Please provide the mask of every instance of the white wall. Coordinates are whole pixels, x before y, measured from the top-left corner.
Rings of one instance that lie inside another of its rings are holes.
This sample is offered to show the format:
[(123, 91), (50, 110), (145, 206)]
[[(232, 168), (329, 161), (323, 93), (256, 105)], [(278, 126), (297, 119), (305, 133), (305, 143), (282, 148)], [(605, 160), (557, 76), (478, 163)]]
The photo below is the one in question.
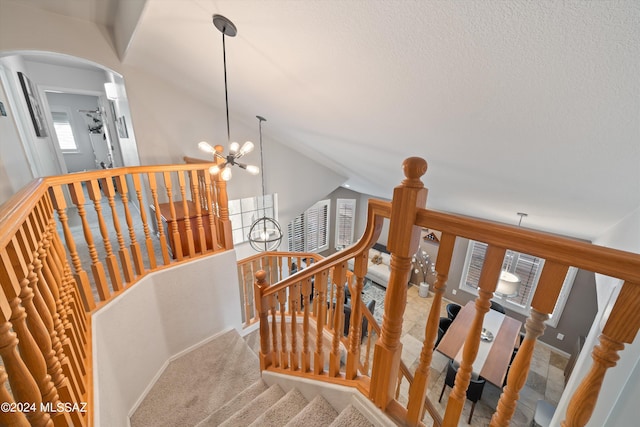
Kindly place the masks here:
[(93, 316), (93, 363), (96, 417), (96, 426), (126, 426), (131, 410), (164, 367), (171, 357), (222, 331), (232, 328), (241, 329), (240, 300), (237, 274), (235, 268), (236, 258), (234, 250), (215, 255), (154, 273), (144, 278)]
[[(591, 427), (608, 426), (612, 427), (638, 425), (638, 412), (637, 403), (640, 399), (640, 385), (637, 380), (640, 375), (640, 339), (636, 336), (635, 340), (619, 353), (620, 359), (615, 366), (607, 371), (593, 415), (587, 425)], [(607, 316), (614, 304), (621, 284), (619, 280), (604, 276), (596, 275), (599, 309), (582, 351), (560, 401), (551, 425), (558, 425), (564, 419), (570, 396), (575, 390), (592, 365), (591, 354), (594, 346), (598, 344), (600, 335)], [(637, 210), (618, 223), (593, 242), (600, 245), (636, 253), (640, 253), (640, 206)]]

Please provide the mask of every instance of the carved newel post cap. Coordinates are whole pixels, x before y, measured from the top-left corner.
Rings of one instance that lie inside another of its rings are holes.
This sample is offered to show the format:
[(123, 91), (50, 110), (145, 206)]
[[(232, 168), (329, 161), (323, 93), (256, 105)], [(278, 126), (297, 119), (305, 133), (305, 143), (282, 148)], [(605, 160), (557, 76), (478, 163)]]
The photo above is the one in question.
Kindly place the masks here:
[(255, 276), (257, 280), (257, 282), (261, 283), (265, 281), (267, 273), (263, 270), (258, 270), (260, 271), (256, 272)]
[(423, 183), (419, 179), (426, 173), (428, 167), (427, 162), (423, 158), (417, 157), (410, 157), (405, 159), (402, 165), (404, 174), (406, 178), (403, 182), (404, 185), (415, 187), (416, 186), (422, 187)]
[(221, 145), (216, 145), (214, 148), (216, 152), (221, 153), (224, 151), (224, 147)]

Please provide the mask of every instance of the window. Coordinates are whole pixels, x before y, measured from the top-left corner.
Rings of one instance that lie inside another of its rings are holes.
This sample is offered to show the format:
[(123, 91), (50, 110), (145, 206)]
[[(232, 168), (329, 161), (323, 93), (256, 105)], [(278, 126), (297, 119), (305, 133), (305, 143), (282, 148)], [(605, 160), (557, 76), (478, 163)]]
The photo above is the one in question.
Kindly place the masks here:
[(256, 220), (264, 216), (277, 219), (277, 194), (272, 195), (258, 196), (234, 200), (229, 201), (229, 217), (232, 225), (233, 243), (237, 244), (248, 241), (248, 238), (251, 226)]
[(356, 199), (337, 199), (335, 235), (335, 247), (339, 250), (345, 248), (353, 243), (355, 217)]
[(66, 112), (52, 112), (53, 123), (59, 146), (62, 151), (78, 151), (78, 147), (76, 143), (68, 116)]
[[(507, 250), (503, 263), (502, 270), (515, 274), (520, 280), (520, 287), (516, 296), (504, 296), (496, 295), (506, 307), (524, 315), (529, 316), (530, 306), (544, 263), (544, 259), (530, 255)], [(460, 289), (476, 294), (481, 271), (487, 247), (485, 243), (470, 241), (460, 285)], [(553, 312), (548, 322), (552, 327), (556, 326), (573, 283), (577, 269), (572, 267), (568, 272), (561, 292)]]
[(329, 243), (328, 235), (329, 225), (329, 218), (330, 200), (324, 200), (318, 202), (288, 224), (288, 231), (289, 239), (288, 250), (294, 252), (319, 252), (328, 249)]

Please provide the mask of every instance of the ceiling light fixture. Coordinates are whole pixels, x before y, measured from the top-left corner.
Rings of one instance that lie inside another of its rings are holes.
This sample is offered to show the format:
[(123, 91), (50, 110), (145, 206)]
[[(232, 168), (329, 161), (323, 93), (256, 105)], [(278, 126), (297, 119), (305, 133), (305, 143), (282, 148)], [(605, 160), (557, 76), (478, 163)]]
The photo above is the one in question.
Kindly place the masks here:
[(249, 236), (249, 241), (252, 248), (257, 251), (272, 251), (278, 248), (283, 237), (280, 225), (275, 218), (271, 218), (266, 215), (265, 184), (264, 175), (264, 161), (262, 137), (262, 122), (267, 120), (261, 116), (256, 116), (259, 122), (260, 146), (262, 177), (262, 194), (263, 216), (255, 221), (250, 228)]
[(223, 164), (212, 166), (209, 170), (211, 174), (219, 174), (224, 181), (230, 180), (232, 176), (231, 167), (235, 165), (246, 170), (253, 175), (259, 174), (259, 167), (238, 162), (237, 160), (250, 152), (254, 149), (254, 145), (251, 141), (247, 141), (241, 146), (236, 142), (231, 142), (230, 133), (229, 108), (228, 98), (226, 54), (225, 36), (234, 37), (237, 33), (237, 29), (233, 23), (227, 18), (221, 15), (214, 14), (213, 17), (213, 24), (222, 34), (224, 77), (225, 98), (227, 133), (227, 139), (230, 143), (229, 148), (229, 153), (225, 156), (219, 153), (208, 143), (204, 141), (200, 142), (198, 146), (201, 150), (210, 154), (217, 158), (224, 160)]

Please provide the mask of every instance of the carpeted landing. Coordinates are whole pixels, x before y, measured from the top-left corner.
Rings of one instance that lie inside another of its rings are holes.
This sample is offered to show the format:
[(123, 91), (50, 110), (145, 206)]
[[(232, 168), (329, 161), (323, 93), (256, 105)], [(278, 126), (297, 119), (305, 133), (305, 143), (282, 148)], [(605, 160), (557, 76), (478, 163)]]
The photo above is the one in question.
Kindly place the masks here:
[(236, 331), (230, 331), (170, 363), (131, 418), (131, 427), (216, 426), (234, 427), (239, 426), (302, 426), (306, 427), (325, 426), (372, 426), (368, 419), (350, 404), (339, 414), (320, 394), (309, 401), (295, 388), (286, 392), (277, 384), (268, 387), (260, 377), (258, 358)]

